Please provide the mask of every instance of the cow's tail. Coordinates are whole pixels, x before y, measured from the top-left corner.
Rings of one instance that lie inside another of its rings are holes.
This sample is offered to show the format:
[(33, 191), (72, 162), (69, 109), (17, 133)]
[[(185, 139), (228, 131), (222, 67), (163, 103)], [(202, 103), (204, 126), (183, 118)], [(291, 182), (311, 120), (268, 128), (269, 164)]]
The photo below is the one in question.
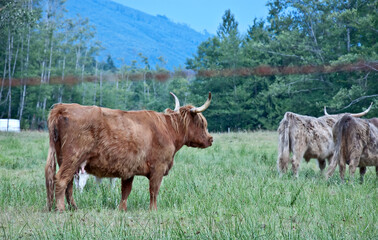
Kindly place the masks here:
[(326, 174), (326, 179), (327, 179), (332, 176), (336, 168), (340, 163), (340, 161), (344, 161), (346, 160), (342, 159), (344, 157), (342, 153), (344, 152), (344, 151), (343, 147), (347, 147), (345, 141), (344, 143), (342, 142), (347, 140), (342, 136), (345, 134), (345, 124), (349, 121), (351, 117), (349, 115), (345, 115), (337, 122), (336, 123), (333, 128), (334, 151), (329, 167)]
[(278, 151), (277, 168), (279, 173), (281, 174), (284, 172), (286, 172), (289, 161), (290, 155), (290, 138), (289, 134), (290, 128), (290, 121), (289, 117), (290, 113), (286, 112), (288, 113), (285, 113), (284, 117), (281, 121), (278, 129), (279, 137), (278, 147)]
[(45, 167), (45, 176), (47, 195), (47, 207), (49, 211), (51, 211), (54, 197), (55, 184), (54, 179), (55, 181), (56, 167), (56, 158), (55, 160), (56, 152), (55, 143), (56, 143), (58, 136), (57, 137), (58, 134), (56, 124), (56, 116), (54, 119), (54, 116), (50, 113), (48, 120), (49, 138), (49, 146), (46, 164)]

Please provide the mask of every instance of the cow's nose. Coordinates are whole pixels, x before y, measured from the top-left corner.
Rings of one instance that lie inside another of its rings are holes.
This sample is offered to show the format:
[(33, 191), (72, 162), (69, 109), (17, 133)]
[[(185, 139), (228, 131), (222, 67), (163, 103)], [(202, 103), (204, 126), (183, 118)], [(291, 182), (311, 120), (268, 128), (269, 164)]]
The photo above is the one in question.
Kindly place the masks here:
[(213, 137), (210, 137), (209, 139), (209, 143), (212, 144), (213, 142)]

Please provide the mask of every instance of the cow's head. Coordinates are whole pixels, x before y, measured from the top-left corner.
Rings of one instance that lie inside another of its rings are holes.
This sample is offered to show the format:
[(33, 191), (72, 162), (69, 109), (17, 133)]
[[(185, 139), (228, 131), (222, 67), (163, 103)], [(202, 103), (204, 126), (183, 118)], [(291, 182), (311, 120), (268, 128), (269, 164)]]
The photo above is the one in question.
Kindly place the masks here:
[(166, 112), (175, 112), (180, 114), (185, 132), (185, 145), (192, 147), (205, 148), (211, 146), (213, 141), (213, 137), (209, 133), (207, 129), (207, 122), (205, 118), (201, 113), (206, 110), (209, 106), (211, 101), (211, 94), (209, 91), (209, 96), (206, 102), (200, 107), (196, 107), (189, 105), (181, 107), (180, 106), (178, 98), (172, 93), (171, 94), (175, 99), (176, 102), (174, 110), (166, 110)]

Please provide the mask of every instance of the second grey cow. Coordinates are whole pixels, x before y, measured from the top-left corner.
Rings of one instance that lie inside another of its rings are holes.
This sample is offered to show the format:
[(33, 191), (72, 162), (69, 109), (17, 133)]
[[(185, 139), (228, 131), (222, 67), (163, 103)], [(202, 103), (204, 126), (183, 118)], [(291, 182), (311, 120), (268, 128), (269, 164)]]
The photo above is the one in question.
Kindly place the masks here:
[(346, 164), (349, 164), (350, 177), (353, 178), (356, 168), (360, 166), (360, 179), (362, 183), (367, 166), (375, 166), (378, 175), (378, 118), (364, 119), (355, 118), (350, 115), (344, 115), (335, 125), (333, 128), (333, 136), (335, 147), (333, 158), (327, 172), (327, 178), (329, 178), (334, 172), (337, 165), (339, 165), (340, 177), (343, 181), (344, 179)]

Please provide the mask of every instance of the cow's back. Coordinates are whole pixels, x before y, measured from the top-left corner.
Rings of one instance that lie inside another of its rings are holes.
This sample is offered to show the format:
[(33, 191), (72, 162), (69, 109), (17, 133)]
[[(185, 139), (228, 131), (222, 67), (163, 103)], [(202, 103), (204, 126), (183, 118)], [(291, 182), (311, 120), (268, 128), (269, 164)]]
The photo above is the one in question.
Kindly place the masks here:
[(378, 128), (378, 118), (372, 118), (370, 119), (367, 120), (376, 127)]
[(50, 134), (53, 134), (56, 143), (61, 145), (56, 147), (64, 149), (64, 145), (81, 140), (80, 145), (88, 145), (89, 143), (93, 144), (94, 138), (96, 134), (97, 128), (101, 126), (100, 119), (101, 111), (99, 107), (93, 106), (82, 106), (78, 104), (57, 104), (50, 112), (48, 120), (49, 130)]
[(96, 106), (84, 106), (77, 104), (56, 104), (50, 112), (48, 121), (49, 123), (49, 127), (54, 128), (52, 127), (59, 128), (63, 135), (67, 133), (65, 131), (73, 133), (72, 131), (76, 131), (76, 133), (82, 133), (82, 131), (85, 131), (94, 126), (99, 126), (99, 122), (101, 114), (100, 108)]
[(304, 158), (308, 160), (311, 158), (318, 158), (325, 159), (329, 157), (332, 153), (333, 146), (332, 133), (332, 126), (336, 120), (332, 117), (322, 117), (318, 118), (291, 113), (287, 113), (286, 118), (288, 119), (290, 128), (289, 135), (290, 133), (290, 141), (292, 144), (290, 145), (291, 151), (295, 152), (296, 149), (304, 153)]

